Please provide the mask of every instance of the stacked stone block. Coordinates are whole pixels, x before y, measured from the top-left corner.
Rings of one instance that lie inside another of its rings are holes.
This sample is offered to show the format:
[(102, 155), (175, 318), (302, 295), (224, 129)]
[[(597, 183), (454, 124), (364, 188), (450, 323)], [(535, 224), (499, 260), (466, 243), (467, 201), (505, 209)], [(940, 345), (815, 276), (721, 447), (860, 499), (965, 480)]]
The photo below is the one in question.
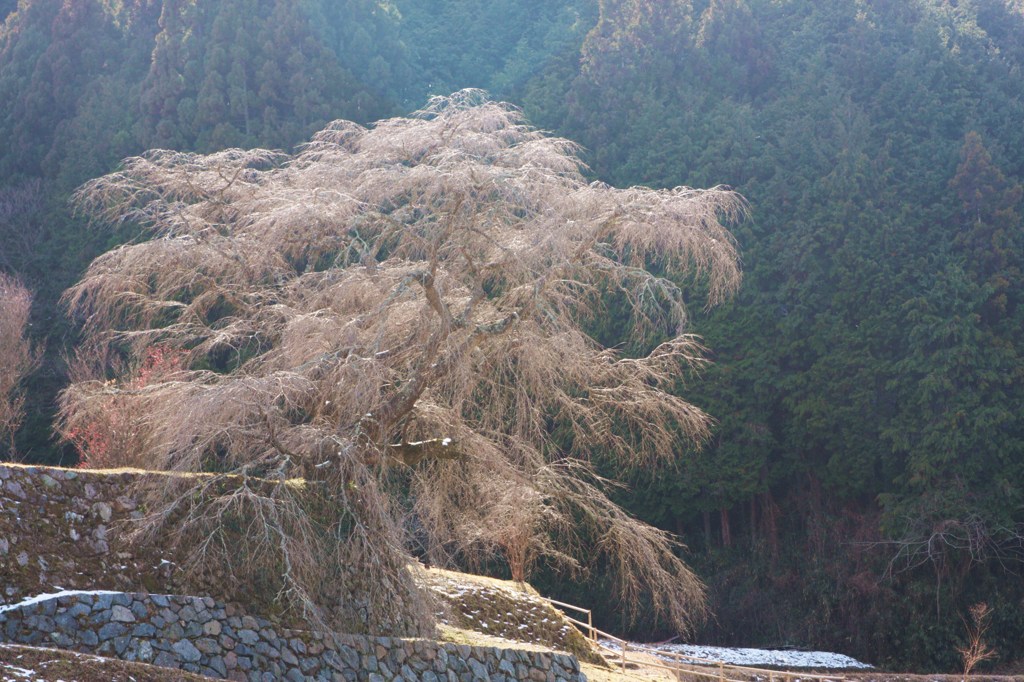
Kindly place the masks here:
[(573, 656), (551, 652), (472, 646), (426, 640), (358, 636), (328, 637), (313, 632), (283, 629), (264, 619), (240, 613), (235, 608), (209, 598), (97, 591), (56, 593), (0, 608), (0, 628), (4, 641), (60, 648), (184, 670), (216, 678), (254, 682), (315, 680), (375, 682), (409, 681), (446, 682), (494, 681), (577, 682), (586, 680)]
[(332, 638), (305, 631), (288, 630), (267, 620), (238, 612), (237, 608), (212, 599), (147, 593), (137, 590), (172, 591), (179, 587), (169, 557), (151, 547), (143, 551), (117, 543), (111, 527), (139, 515), (136, 502), (127, 492), (140, 473), (105, 473), (45, 467), (25, 467), (0, 464), (0, 576), (0, 641), (59, 648), (148, 663), (236, 681), (305, 680), (467, 682), (474, 680), (555, 682), (585, 680), (574, 657), (550, 652), (460, 645), (426, 640), (353, 636)]
[(144, 552), (117, 542), (112, 529), (116, 524), (138, 516), (137, 503), (128, 493), (139, 473), (98, 473), (57, 468), (11, 466), (0, 463), (0, 575), (4, 576), (0, 589), (0, 604), (15, 603), (40, 592), (53, 592), (59, 589), (87, 589), (99, 587), (112, 590), (134, 591), (143, 587), (151, 591), (170, 591), (172, 566), (159, 551), (148, 547)]

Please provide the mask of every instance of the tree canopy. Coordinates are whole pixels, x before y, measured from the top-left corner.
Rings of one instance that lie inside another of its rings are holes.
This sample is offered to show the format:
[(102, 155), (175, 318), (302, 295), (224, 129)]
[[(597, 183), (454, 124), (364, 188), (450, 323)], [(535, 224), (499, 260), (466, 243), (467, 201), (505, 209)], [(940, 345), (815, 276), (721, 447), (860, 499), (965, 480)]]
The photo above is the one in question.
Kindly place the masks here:
[[(252, 557), (270, 557), (286, 596), (322, 617), (338, 604), (318, 592), (327, 566), (355, 566), (383, 574), (377, 589), (391, 598), (373, 599), (364, 625), (396, 625), (388, 604), (410, 604), (404, 527), (416, 533), (435, 563), (502, 557), (520, 579), (538, 557), (576, 571), (597, 560), (614, 565), (623, 606), (651, 605), (681, 629), (703, 614), (702, 586), (676, 555), (671, 537), (633, 519), (611, 502), (586, 460), (594, 448), (634, 465), (670, 465), (678, 438), (706, 439), (709, 417), (672, 392), (683, 369), (703, 363), (701, 346), (685, 332), (686, 310), (679, 277), (700, 278), (712, 304), (731, 294), (741, 281), (735, 244), (722, 222), (741, 218), (745, 202), (729, 189), (619, 189), (585, 180), (574, 143), (533, 130), (515, 108), (487, 100), (478, 90), (437, 98), (412, 117), (387, 119), (368, 127), (336, 120), (295, 154), (233, 149), (206, 155), (158, 150), (125, 161), (121, 170), (85, 184), (75, 197), (80, 210), (108, 223), (127, 221), (144, 226), (150, 237), (99, 256), (65, 297), (72, 312), (84, 320), (83, 362), (98, 360), (95, 379), (76, 382), (63, 394), (63, 432), (84, 433), (113, 408), (139, 414), (137, 450), (120, 456), (160, 470), (211, 474), (156, 488), (148, 531), (205, 539), (193, 546), (193, 567), (213, 565), (211, 552), (240, 572), (267, 569)], [(601, 309), (600, 291), (622, 292), (635, 337), (655, 345), (642, 357), (626, 357), (597, 343), (584, 327)], [(246, 563), (239, 563), (224, 528), (245, 525)], [(155, 351), (181, 358), (159, 373), (145, 370)], [(109, 380), (102, 360), (114, 358), (124, 370)]]

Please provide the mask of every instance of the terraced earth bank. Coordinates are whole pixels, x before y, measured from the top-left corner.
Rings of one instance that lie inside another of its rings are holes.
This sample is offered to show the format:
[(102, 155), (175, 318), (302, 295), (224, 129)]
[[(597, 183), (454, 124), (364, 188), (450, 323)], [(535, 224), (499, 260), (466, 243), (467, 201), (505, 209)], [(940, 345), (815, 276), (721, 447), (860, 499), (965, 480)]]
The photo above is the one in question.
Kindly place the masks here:
[[(92, 471), (0, 464), (0, 572), (4, 577), (0, 605), (0, 638), (4, 639), (2, 679), (28, 679), (81, 662), (84, 670), (97, 664), (96, 655), (120, 660), (111, 672), (133, 662), (218, 678), (253, 680), (323, 680), (463, 679), (575, 681), (583, 679), (576, 655), (599, 664), (585, 639), (548, 604), (526, 586), (421, 567), (410, 567), (436, 598), (442, 636), (455, 642), (354, 636), (332, 639), (252, 612), (203, 585), (202, 592), (179, 575), (173, 555), (158, 547), (139, 548), (121, 541), (116, 529), (142, 514), (130, 493), (132, 482), (153, 473), (133, 471)], [(161, 672), (125, 672), (126, 679), (160, 679)], [(35, 647), (30, 651), (10, 643)]]

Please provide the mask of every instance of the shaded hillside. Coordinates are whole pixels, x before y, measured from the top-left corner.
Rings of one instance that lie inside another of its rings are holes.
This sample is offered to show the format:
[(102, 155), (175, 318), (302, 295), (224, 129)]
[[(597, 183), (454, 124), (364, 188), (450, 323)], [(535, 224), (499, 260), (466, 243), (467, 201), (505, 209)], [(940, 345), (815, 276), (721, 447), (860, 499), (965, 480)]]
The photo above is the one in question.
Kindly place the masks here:
[(719, 619), (705, 634), (723, 642), (815, 645), (917, 666), (953, 666), (961, 614), (969, 603), (986, 600), (999, 610), (999, 651), (1012, 660), (1020, 647), (1019, 579), (1024, 517), (1024, 365), (1019, 346), (1024, 327), (1020, 180), (1024, 171), (1024, 86), (1021, 79), (1024, 12), (1019, 3), (866, 2), (842, 3), (717, 0), (700, 3), (605, 2), (601, 21), (583, 46), (582, 67), (541, 80), (527, 102), (545, 112), (536, 117), (589, 147), (596, 174), (620, 184), (732, 184), (750, 200), (754, 218), (737, 231), (744, 255), (746, 281), (736, 301), (696, 321), (717, 362), (689, 392), (722, 423), (709, 449), (685, 457), (678, 476), (636, 474), (632, 508), (708, 552), (704, 574), (713, 587)]
[[(74, 452), (56, 449), (48, 430), (56, 392), (67, 382), (61, 355), (74, 341), (74, 331), (58, 308), (57, 299), (96, 255), (135, 236), (130, 225), (117, 234), (98, 234), (71, 213), (67, 198), (78, 184), (113, 169), (120, 159), (155, 147), (204, 152), (227, 147), (291, 148), (333, 119), (343, 118), (364, 123), (424, 105), (428, 93), (449, 93), (449, 84), (468, 80), (494, 88), (518, 86), (545, 65), (551, 52), (581, 41), (587, 24), (572, 7), (533, 14), (522, 3), (475, 20), (455, 3), (441, 14), (409, 8), (409, 20), (391, 5), (370, 0), (291, 2), (152, 0), (110, 3), (87, 0), (26, 0), (0, 29), (0, 178), (0, 268), (19, 274), (36, 292), (34, 333), (49, 342), (47, 361), (31, 385), (29, 421), (21, 433), (18, 450), (31, 461), (72, 462)], [(440, 30), (439, 16), (466, 20), (458, 32), (472, 37), (488, 57), (450, 64), (460, 43)], [(531, 37), (539, 25), (545, 26), (539, 46)]]
[[(95, 255), (133, 236), (130, 225), (115, 235), (91, 231), (67, 212), (66, 197), (77, 184), (152, 145), (205, 151), (227, 145), (288, 147), (330, 118), (370, 119), (419, 107), (428, 93), (481, 85), (524, 106), (530, 119), (586, 146), (595, 176), (618, 185), (733, 185), (749, 199), (754, 217), (736, 231), (744, 256), (746, 282), (736, 301), (694, 320), (717, 364), (682, 389), (721, 421), (713, 441), (702, 452), (681, 452), (678, 472), (632, 473), (636, 493), (623, 495), (636, 514), (683, 535), (711, 590), (717, 618), (699, 635), (724, 644), (793, 644), (835, 649), (883, 663), (932, 669), (954, 667), (966, 606), (985, 600), (996, 609), (991, 640), (1005, 662), (1020, 658), (1024, 632), (1018, 571), (1024, 555), (1024, 396), (1021, 199), (1024, 176), (1024, 10), (1018, 0), (866, 0), (858, 2), (799, 0), (579, 0), (491, 3), (454, 0), (259, 2), (24, 0), (0, 33), (0, 268), (17, 272), (37, 290), (35, 333), (51, 342), (48, 361), (31, 385), (32, 412), (19, 440), (20, 451), (38, 461), (72, 460), (49, 435), (53, 396), (66, 383), (58, 351), (75, 337), (55, 301)], [(588, 604), (600, 599), (602, 582), (554, 586)], [(604, 340), (624, 337), (612, 314), (596, 323)]]

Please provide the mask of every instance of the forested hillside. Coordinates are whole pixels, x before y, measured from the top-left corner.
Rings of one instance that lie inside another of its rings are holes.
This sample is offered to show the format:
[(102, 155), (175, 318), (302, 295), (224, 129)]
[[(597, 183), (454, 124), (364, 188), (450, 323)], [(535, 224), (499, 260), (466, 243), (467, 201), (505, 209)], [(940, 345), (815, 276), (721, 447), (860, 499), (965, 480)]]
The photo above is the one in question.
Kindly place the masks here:
[[(679, 533), (690, 547), (689, 559), (710, 587), (715, 615), (697, 638), (725, 643), (829, 647), (880, 664), (935, 670), (956, 667), (967, 606), (984, 601), (995, 609), (989, 640), (1007, 663), (1024, 654), (1024, 388), (1022, 270), (1024, 258), (1024, 3), (1018, 0), (519, 0), (497, 3), (474, 0), (224, 0), (21, 0), (0, 6), (0, 222), (0, 270), (17, 275), (36, 292), (34, 335), (48, 343), (47, 360), (29, 385), (30, 415), (16, 442), (22, 458), (65, 463), (75, 454), (50, 435), (54, 396), (68, 382), (62, 358), (77, 333), (56, 301), (96, 254), (134, 236), (130, 225), (113, 235), (90, 228), (68, 208), (67, 197), (83, 181), (113, 169), (119, 159), (155, 147), (206, 152), (230, 146), (288, 148), (336, 117), (366, 122), (416, 109), (431, 95), (476, 86), (523, 107), (533, 123), (583, 144), (594, 177), (618, 186), (730, 185), (749, 200), (753, 217), (735, 229), (744, 261), (744, 284), (734, 301), (691, 320), (716, 362), (680, 389), (720, 421), (712, 441), (700, 452), (680, 447), (678, 469), (627, 472), (633, 487), (621, 499), (642, 518)], [(579, 603), (599, 603), (603, 585), (563, 586), (552, 586)], [(624, 339), (625, 331), (612, 315), (594, 330), (605, 340)], [(699, 301), (700, 284), (682, 282)]]

